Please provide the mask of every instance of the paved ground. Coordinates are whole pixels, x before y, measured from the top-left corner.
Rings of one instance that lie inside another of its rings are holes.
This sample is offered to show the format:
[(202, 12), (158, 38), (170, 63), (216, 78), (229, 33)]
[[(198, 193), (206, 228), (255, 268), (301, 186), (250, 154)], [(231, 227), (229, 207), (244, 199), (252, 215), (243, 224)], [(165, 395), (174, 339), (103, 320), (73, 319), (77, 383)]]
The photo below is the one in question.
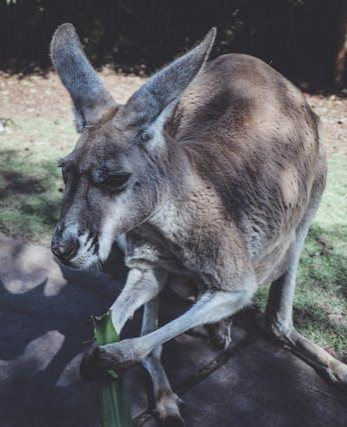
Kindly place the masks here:
[[(104, 274), (97, 277), (60, 268), (53, 260), (48, 250), (38, 246), (26, 245), (0, 235), (0, 427), (98, 427), (97, 403), (95, 384), (81, 381), (77, 367), (92, 335), (91, 315), (105, 312), (119, 292), (123, 278), (121, 267), (114, 281)], [(164, 364), (174, 386), (186, 403), (182, 410), (188, 427), (227, 427), (231, 426), (284, 427), (347, 426), (347, 397), (334, 387), (327, 384), (313, 370), (300, 360), (254, 333), (248, 322), (241, 319), (235, 338), (248, 332), (247, 337), (226, 352), (219, 353), (210, 348), (203, 330), (190, 335), (186, 334), (167, 344), (164, 353)], [(139, 366), (132, 369), (128, 374), (132, 400), (132, 410), (135, 426), (155, 427), (156, 423), (151, 414), (150, 384), (146, 373)], [(185, 308), (173, 294), (168, 293), (163, 297), (162, 317), (164, 321)], [(137, 334), (139, 329), (139, 315), (135, 317), (125, 331), (126, 336)]]

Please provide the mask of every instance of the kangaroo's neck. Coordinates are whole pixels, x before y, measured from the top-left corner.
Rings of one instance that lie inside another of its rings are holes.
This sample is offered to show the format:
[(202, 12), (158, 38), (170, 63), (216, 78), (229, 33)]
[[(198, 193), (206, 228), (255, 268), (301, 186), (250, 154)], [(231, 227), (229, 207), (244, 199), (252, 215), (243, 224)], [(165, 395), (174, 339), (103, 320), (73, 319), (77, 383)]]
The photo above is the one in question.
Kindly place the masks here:
[(165, 236), (171, 240), (178, 238), (189, 239), (189, 235), (197, 226), (201, 227), (201, 223), (207, 225), (212, 221), (224, 221), (223, 208), (220, 200), (213, 187), (205, 180), (200, 175), (197, 170), (189, 159), (183, 146), (170, 138), (167, 145), (166, 161), (163, 164), (165, 176), (165, 190), (162, 194), (160, 200), (154, 213), (148, 222), (159, 229)]

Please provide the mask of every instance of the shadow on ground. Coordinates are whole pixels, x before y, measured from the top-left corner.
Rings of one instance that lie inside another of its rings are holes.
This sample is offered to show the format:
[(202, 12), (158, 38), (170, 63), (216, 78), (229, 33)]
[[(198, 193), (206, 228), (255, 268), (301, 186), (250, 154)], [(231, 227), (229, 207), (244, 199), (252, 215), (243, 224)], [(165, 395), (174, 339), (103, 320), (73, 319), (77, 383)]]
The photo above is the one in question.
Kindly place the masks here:
[[(39, 246), (24, 244), (0, 235), (0, 323), (0, 427), (95, 427), (99, 425), (95, 384), (82, 381), (77, 370), (83, 353), (88, 348), (92, 334), (91, 315), (105, 312), (118, 294), (124, 279), (124, 271), (119, 265), (117, 281), (104, 274), (97, 276), (59, 268), (47, 250)], [(185, 401), (182, 411), (189, 427), (233, 426), (313, 426), (345, 426), (347, 422), (346, 399), (338, 390), (324, 382), (312, 369), (288, 352), (261, 338), (241, 316), (238, 329), (248, 331), (247, 338), (223, 354), (212, 349), (203, 330), (197, 333), (183, 335), (165, 346), (163, 360), (172, 383)], [(138, 365), (128, 373), (135, 426), (156, 426), (149, 409), (152, 404), (148, 376)], [(163, 323), (189, 307), (168, 291), (162, 298), (161, 313)], [(127, 327), (124, 337), (139, 334), (139, 314)]]
[(97, 278), (87, 275), (76, 275), (73, 271), (60, 270), (44, 248), (35, 251), (35, 247), (15, 243), (9, 239), (1, 244), (1, 271), (0, 294), (1, 305), (0, 320), (2, 327), (0, 333), (1, 385), (0, 426), (96, 426), (96, 417), (95, 398), (92, 384), (81, 384), (76, 368), (82, 352), (87, 348), (92, 336), (91, 315), (95, 313), (103, 313), (114, 299), (117, 292), (117, 283), (112, 282), (103, 276)]

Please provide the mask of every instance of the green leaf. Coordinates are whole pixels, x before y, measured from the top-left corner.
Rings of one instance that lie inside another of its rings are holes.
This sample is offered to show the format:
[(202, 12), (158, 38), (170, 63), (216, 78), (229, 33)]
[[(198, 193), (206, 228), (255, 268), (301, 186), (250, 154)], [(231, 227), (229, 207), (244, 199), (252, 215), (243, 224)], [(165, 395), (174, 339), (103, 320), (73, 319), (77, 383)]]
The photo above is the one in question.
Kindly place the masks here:
[(98, 345), (103, 345), (111, 343), (119, 342), (119, 337), (117, 333), (114, 328), (112, 321), (111, 313), (110, 311), (101, 316), (93, 316), (95, 338)]
[[(122, 378), (113, 371), (110, 370), (106, 379), (99, 382), (99, 391), (102, 422), (103, 427), (131, 427), (131, 421), (130, 404), (127, 390)], [(101, 317), (93, 317), (95, 338), (98, 345), (103, 345), (117, 342), (119, 341), (119, 337), (113, 326), (111, 314), (112, 313), (108, 312)]]

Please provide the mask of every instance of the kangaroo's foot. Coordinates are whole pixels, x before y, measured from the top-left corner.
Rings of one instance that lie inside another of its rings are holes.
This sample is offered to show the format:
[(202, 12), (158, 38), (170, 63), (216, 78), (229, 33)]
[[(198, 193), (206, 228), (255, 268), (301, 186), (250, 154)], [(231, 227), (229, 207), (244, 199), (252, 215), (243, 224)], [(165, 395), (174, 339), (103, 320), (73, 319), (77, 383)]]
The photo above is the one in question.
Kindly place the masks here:
[(347, 391), (347, 365), (337, 359), (326, 351), (303, 336), (292, 326), (277, 320), (272, 320), (271, 323), (262, 322), (262, 324), (265, 328), (266, 332), (278, 341), (285, 347), (319, 371), (324, 373), (336, 384), (340, 386)]

